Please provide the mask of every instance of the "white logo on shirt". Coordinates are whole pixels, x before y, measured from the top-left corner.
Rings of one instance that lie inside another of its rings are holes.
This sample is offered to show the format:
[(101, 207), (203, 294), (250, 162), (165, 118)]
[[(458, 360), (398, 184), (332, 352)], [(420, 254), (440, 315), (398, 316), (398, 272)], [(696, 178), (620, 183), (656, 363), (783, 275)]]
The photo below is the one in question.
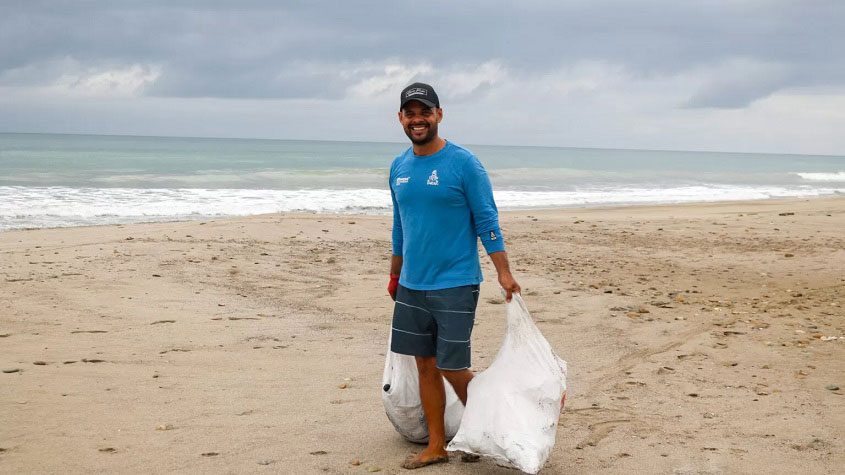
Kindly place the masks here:
[(437, 173), (437, 169), (433, 170), (427, 181), (427, 185), (437, 186), (439, 185), (439, 181)]
[(494, 231), (491, 231), (490, 234), (490, 239), (492, 240), (496, 240), (497, 238), (497, 237)]
[(402, 184), (410, 182), (409, 181), (409, 177), (397, 177), (396, 182), (396, 186), (398, 186)]

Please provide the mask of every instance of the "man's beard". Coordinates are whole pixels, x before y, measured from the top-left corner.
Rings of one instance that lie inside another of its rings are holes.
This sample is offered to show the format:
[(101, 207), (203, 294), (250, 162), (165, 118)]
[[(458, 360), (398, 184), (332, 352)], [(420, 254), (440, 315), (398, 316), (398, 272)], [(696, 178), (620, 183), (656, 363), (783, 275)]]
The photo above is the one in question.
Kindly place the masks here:
[(413, 138), (412, 132), (409, 127), (405, 129), (405, 133), (414, 145), (425, 145), (431, 142), (437, 135), (438, 129), (436, 124), (434, 125), (428, 125), (427, 133), (422, 137), (417, 139)]

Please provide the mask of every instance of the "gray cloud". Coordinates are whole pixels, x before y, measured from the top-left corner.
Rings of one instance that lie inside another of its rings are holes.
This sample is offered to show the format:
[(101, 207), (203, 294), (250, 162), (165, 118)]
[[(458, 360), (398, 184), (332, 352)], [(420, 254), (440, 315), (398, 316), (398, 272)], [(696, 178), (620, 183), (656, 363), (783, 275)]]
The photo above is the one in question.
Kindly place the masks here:
[(0, 5), (0, 81), (5, 84), (44, 83), (60, 73), (62, 63), (71, 59), (85, 69), (136, 64), (160, 65), (163, 73), (146, 94), (165, 97), (304, 98), (330, 99), (342, 97), (351, 80), (365, 78), (365, 73), (340, 77), (337, 71), (363, 63), (381, 64), (399, 58), (406, 64), (421, 62), (442, 66), (498, 61), (506, 68), (526, 74), (541, 74), (578, 61), (601, 60), (624, 66), (630, 73), (642, 76), (676, 73), (737, 58), (778, 65), (783, 71), (777, 80), (766, 77), (715, 80), (690, 97), (685, 107), (741, 107), (781, 89), (820, 84), (845, 85), (845, 59), (837, 52), (845, 43), (845, 2), (812, 0), (808, 1), (626, 1), (514, 2), (477, 0), (460, 2), (431, 1), (424, 4), (381, 1), (338, 2), (320, 1), (298, 2), (253, 1), (233, 2), (140, 1), (40, 2), (11, 1)]
[(839, 53), (845, 44), (845, 3), (837, 0), (570, 0), (564, 1), (432, 0), (424, 4), (368, 0), (354, 2), (175, 0), (71, 1), (5, 0), (0, 5), (0, 131), (129, 134), (341, 140), (406, 140), (394, 121), (398, 89), (412, 80), (429, 80), (437, 86), (448, 112), (442, 131), (466, 143), (752, 151), (842, 154), (845, 149), (845, 58)]

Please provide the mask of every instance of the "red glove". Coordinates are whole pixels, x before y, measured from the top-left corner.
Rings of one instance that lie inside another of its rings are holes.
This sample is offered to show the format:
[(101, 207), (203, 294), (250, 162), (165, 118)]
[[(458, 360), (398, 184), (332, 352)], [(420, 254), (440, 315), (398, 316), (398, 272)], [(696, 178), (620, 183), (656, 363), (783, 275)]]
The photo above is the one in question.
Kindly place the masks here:
[(399, 274), (391, 274), (389, 283), (387, 287), (388, 292), (391, 297), (395, 302), (396, 299), (396, 294), (399, 283)]

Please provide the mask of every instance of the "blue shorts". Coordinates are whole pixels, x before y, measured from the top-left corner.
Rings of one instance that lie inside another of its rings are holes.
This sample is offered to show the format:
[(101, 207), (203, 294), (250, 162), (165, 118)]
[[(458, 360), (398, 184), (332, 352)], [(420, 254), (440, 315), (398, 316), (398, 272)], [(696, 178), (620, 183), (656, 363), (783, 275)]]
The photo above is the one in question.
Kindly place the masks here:
[(436, 356), (437, 368), (444, 370), (460, 370), (470, 368), (471, 350), (470, 340), (479, 293), (479, 285), (473, 285), (437, 290), (422, 291), (409, 289), (399, 284), (397, 291), (392, 324), (391, 351), (396, 353), (417, 356)]

